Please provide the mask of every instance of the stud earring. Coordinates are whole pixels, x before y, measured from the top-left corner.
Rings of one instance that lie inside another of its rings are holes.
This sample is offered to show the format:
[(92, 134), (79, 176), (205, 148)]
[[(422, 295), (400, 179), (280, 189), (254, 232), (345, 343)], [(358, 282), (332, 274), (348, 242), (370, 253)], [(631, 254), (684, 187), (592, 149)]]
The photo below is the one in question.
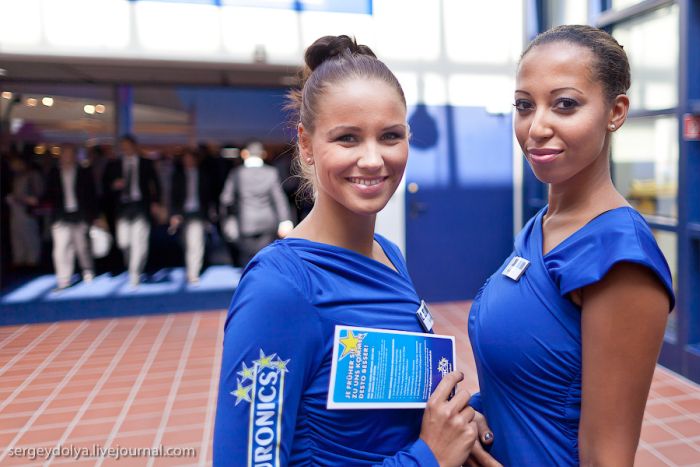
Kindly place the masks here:
[(613, 123), (609, 125), (609, 129), (612, 131), (614, 131), (616, 129), (616, 125)]

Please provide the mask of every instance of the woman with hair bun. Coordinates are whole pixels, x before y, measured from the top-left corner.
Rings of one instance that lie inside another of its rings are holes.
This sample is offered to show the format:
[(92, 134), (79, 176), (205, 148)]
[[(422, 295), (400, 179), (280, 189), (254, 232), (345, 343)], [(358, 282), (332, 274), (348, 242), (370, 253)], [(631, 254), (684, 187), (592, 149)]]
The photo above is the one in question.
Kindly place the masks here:
[(306, 49), (303, 89), (291, 94), (291, 106), (298, 115), (298, 156), (295, 163), (316, 201), (311, 213), (285, 238), (260, 251), (246, 267), (231, 304), (226, 323), (214, 441), (214, 465), (350, 465), (461, 466), (471, 453), (487, 464), (490, 458), (476, 441), (478, 429), (474, 410), (467, 405), (471, 394), (461, 388), (450, 396), (463, 375), (455, 372), (445, 375), (424, 409), (326, 410), (335, 324), (423, 332), (415, 313), (421, 305), (397, 245), (374, 233), (376, 216), (398, 187), (407, 163), (409, 134), (403, 90), (393, 73), (366, 47), (345, 36), (325, 36)]
[(469, 333), (477, 365), (481, 393), (470, 402), (485, 415), (496, 436), (490, 453), (504, 465), (533, 466), (631, 466), (634, 461), (646, 402), (669, 311), (674, 307), (670, 270), (644, 218), (628, 204), (612, 183), (609, 156), (610, 139), (626, 120), (629, 104), (630, 69), (624, 50), (609, 33), (589, 26), (565, 25), (537, 36), (521, 56), (516, 78), (514, 127), (517, 140), (537, 178), (549, 186), (548, 205), (529, 221), (515, 240), (514, 252), (490, 278), (475, 299), (469, 318)]

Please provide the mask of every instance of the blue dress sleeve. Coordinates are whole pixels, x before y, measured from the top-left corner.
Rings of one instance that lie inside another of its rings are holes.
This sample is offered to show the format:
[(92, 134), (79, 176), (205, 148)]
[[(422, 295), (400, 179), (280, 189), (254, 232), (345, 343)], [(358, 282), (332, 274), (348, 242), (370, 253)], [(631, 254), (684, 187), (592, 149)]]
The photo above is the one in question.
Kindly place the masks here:
[(385, 459), (381, 465), (384, 467), (440, 467), (432, 451), (424, 441), (420, 438), (404, 450), (398, 452), (395, 456)]
[(590, 226), (588, 234), (577, 238), (573, 241), (562, 244), (563, 248), (556, 248), (545, 257), (548, 269), (563, 296), (581, 288), (599, 282), (617, 263), (630, 262), (644, 266), (654, 273), (667, 292), (670, 300), (670, 309), (674, 308), (675, 300), (670, 269), (649, 227), (640, 215), (631, 209), (625, 209), (616, 216), (610, 216), (610, 220), (598, 222)]
[(473, 394), (472, 395), (469, 401), (469, 406), (471, 406), (474, 410), (478, 412), (483, 413), (483, 408), (482, 404), (481, 393), (477, 392)]
[(221, 370), (213, 445), (213, 465), (288, 465), (294, 439), (298, 413), (304, 390), (320, 364), (323, 353), (323, 332), (317, 312), (294, 282), (272, 262), (259, 261), (246, 270), (232, 301), (225, 327)]

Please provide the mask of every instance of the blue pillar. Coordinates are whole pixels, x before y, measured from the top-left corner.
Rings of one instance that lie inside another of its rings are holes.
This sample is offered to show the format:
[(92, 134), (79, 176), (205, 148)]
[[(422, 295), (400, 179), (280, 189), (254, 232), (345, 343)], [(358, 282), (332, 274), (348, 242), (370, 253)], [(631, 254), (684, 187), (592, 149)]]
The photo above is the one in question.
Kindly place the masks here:
[(115, 88), (115, 126), (116, 140), (123, 135), (132, 132), (133, 121), (132, 116), (133, 90), (131, 85), (117, 85)]
[(686, 376), (700, 382), (700, 288), (700, 277), (700, 141), (687, 140), (684, 136), (684, 117), (689, 114), (700, 118), (700, 54), (697, 49), (697, 45), (700, 41), (700, 3), (695, 0), (680, 0), (679, 3), (680, 11), (679, 102), (678, 110), (679, 126), (679, 224), (682, 228), (679, 232), (679, 306), (683, 312), (679, 314), (680, 341), (686, 345)]

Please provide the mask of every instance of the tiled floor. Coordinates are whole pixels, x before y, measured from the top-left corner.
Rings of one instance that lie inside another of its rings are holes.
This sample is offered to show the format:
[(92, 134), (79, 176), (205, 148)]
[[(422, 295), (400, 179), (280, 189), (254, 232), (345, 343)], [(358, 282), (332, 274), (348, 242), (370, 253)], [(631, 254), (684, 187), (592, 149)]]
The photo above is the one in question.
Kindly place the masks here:
[[(47, 465), (52, 464), (141, 466), (182, 465), (211, 466), (211, 435), (214, 418), (224, 312), (206, 312), (90, 321), (69, 321), (52, 324), (0, 327), (0, 465)], [(645, 419), (636, 466), (700, 465), (700, 388), (659, 367), (656, 373)], [(467, 375), (467, 387), (476, 391), (476, 376), (466, 333), (466, 304), (432, 305), (438, 333), (456, 335), (462, 367)], [(74, 459), (79, 450), (104, 450), (109, 448), (123, 456), (118, 460), (104, 455)], [(167, 450), (179, 450), (168, 456), (145, 456), (135, 448), (159, 448)], [(51, 449), (58, 446), (64, 451), (46, 460), (38, 448)], [(29, 454), (40, 454), (40, 458), (30, 459)]]

